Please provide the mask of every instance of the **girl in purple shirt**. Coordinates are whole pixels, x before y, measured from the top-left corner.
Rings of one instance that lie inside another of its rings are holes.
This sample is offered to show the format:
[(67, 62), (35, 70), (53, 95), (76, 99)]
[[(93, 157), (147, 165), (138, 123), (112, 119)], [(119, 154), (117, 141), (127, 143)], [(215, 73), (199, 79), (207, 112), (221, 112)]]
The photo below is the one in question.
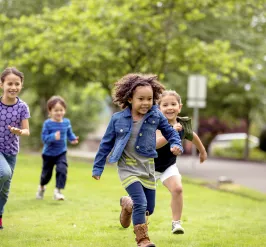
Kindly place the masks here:
[(19, 71), (15, 67), (11, 67), (4, 70), (1, 75), (0, 87), (3, 89), (3, 93), (0, 99), (0, 229), (3, 229), (2, 220), (2, 216), (4, 211), (4, 207), (7, 201), (12, 177), (14, 170), (16, 162), (16, 157), (19, 150), (19, 136), (30, 136), (28, 119), (30, 116), (29, 109), (26, 103), (17, 97), (22, 89), (24, 77), (23, 73)]

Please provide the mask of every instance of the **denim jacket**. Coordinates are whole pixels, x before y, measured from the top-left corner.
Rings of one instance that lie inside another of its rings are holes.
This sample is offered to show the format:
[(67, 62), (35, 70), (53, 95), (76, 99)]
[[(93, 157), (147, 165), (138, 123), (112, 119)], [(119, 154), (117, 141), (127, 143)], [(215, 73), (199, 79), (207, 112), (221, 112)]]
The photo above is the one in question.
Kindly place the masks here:
[[(112, 150), (112, 153), (109, 158), (109, 163), (114, 163), (119, 160), (128, 141), (131, 133), (133, 122), (130, 108), (126, 108), (125, 110), (113, 114), (106, 131), (102, 139), (97, 153), (94, 161), (93, 172), (93, 176), (101, 176), (106, 162), (107, 157)], [(167, 139), (171, 146), (178, 146), (183, 153), (183, 150), (180, 137), (177, 131), (175, 131), (164, 116), (155, 104), (144, 116), (143, 123), (141, 127), (136, 141), (135, 148), (136, 152), (140, 155), (150, 158), (155, 158), (158, 156), (156, 150), (156, 128), (162, 131), (163, 136)]]

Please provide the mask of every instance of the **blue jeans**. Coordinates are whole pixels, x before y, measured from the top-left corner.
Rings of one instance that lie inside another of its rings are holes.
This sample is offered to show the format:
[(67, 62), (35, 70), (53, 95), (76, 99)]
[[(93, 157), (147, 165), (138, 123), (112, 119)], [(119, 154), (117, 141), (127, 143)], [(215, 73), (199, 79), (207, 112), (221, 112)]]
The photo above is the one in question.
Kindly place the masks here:
[(155, 206), (155, 195), (156, 191), (154, 190), (148, 189), (143, 186), (140, 182), (134, 182), (133, 184), (129, 185), (126, 189), (126, 190), (133, 201), (133, 212), (132, 217), (133, 225), (143, 224), (146, 220), (145, 217), (147, 214), (150, 215), (153, 213)]
[(9, 193), (11, 181), (13, 174), (16, 162), (16, 155), (10, 155), (4, 154), (0, 152), (0, 215), (2, 215), (4, 211), (4, 207), (7, 201)]

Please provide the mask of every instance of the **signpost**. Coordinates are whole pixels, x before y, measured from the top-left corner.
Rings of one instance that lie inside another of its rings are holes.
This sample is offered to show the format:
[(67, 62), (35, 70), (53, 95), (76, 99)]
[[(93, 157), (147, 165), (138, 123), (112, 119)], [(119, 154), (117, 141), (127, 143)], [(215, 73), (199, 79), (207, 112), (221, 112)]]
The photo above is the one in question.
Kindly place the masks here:
[[(195, 133), (198, 133), (199, 111), (199, 108), (205, 108), (206, 106), (207, 85), (207, 80), (205, 76), (199, 75), (190, 75), (188, 79), (187, 101), (187, 106), (190, 108), (194, 108), (193, 113), (193, 128)], [(193, 157), (195, 157), (197, 152), (196, 153), (196, 148), (193, 144), (192, 149), (192, 153)]]

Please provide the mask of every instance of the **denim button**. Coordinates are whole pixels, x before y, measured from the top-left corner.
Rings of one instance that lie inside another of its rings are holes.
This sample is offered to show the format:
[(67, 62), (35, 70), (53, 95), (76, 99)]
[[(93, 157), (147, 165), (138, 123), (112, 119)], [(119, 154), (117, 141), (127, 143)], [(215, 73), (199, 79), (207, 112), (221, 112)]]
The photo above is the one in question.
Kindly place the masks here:
[(139, 146), (136, 146), (136, 149), (139, 149)]
[(152, 121), (153, 125), (155, 122), (156, 121)]
[(146, 121), (143, 122), (146, 123)]
[(120, 132), (123, 132), (123, 129), (120, 129)]
[(142, 133), (140, 133), (139, 136), (142, 136)]

